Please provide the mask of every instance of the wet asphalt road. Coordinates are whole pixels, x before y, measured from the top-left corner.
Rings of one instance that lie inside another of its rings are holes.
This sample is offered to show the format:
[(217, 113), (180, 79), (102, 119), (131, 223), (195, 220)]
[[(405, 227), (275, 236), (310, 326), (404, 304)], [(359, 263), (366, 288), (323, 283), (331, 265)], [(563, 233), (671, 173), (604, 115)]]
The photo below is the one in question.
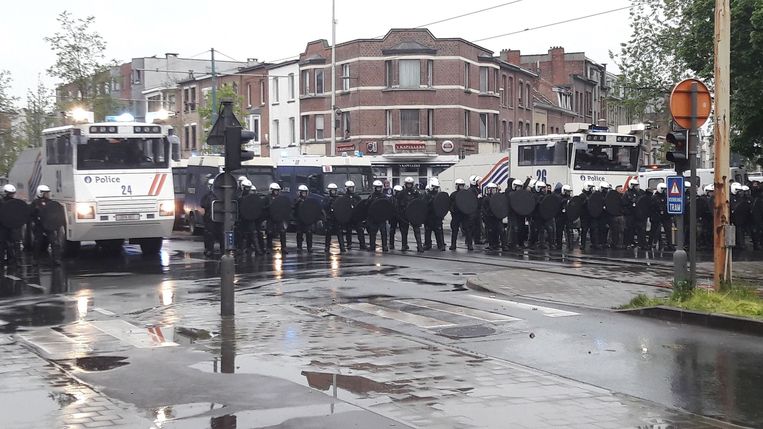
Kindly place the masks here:
[[(436, 376), (429, 381), (388, 383), (366, 375), (377, 373), (367, 365), (382, 365), (392, 354), (376, 350), (363, 358), (350, 356), (371, 332), (388, 351), (407, 341), (512, 366), (515, 371), (532, 370), (536, 377), (549, 374), (674, 410), (673, 427), (699, 427), (700, 420), (678, 423), (688, 413), (751, 427), (763, 427), (763, 343), (756, 337), (559, 304), (511, 299), (465, 288), (466, 277), (504, 269), (531, 269), (543, 283), (544, 270), (578, 269), (569, 282), (584, 286), (586, 278), (604, 277), (618, 281), (663, 284), (670, 270), (664, 255), (640, 263), (618, 264), (632, 256), (626, 251), (597, 256), (548, 254), (503, 256), (463, 251), (373, 255), (355, 250), (347, 255), (325, 255), (320, 247), (317, 252), (237, 261), (237, 320), (228, 324), (218, 316), (218, 263), (202, 259), (199, 240), (182, 234), (167, 243), (160, 257), (146, 260), (130, 245), (120, 257), (106, 257), (87, 247), (78, 259), (56, 269), (26, 265), (4, 277), (0, 284), (0, 333), (21, 339), (38, 354), (108, 396), (128, 405), (155, 427), (355, 427), (360, 420), (368, 427), (411, 426), (430, 427), (498, 427), (475, 409), (463, 408), (454, 414), (467, 416), (471, 426), (455, 417), (433, 413), (423, 420), (421, 408), (382, 404), (427, 399), (429, 408), (448, 403)], [(445, 353), (422, 371), (469, 372), (468, 365)], [(490, 387), (490, 376), (476, 370), (475, 379), (442, 379), (465, 386), (447, 388), (464, 393), (481, 382)], [(132, 331), (146, 325), (152, 340), (174, 342), (178, 347), (152, 347)], [(559, 425), (582, 418), (561, 406), (536, 411), (559, 414)], [(545, 400), (567, 401), (557, 382), (539, 384), (558, 391), (543, 393)], [(14, 415), (20, 427), (37, 427), (34, 412), (27, 417)], [(517, 427), (540, 427), (536, 421), (515, 421)], [(13, 417), (15, 411), (0, 401), (0, 412)], [(268, 414), (251, 410), (254, 402), (258, 407), (279, 410)], [(238, 377), (222, 381), (215, 374), (232, 372)], [(479, 397), (501, 402), (503, 393)], [(297, 391), (287, 381), (312, 388)], [(325, 328), (309, 321), (316, 317), (327, 324)], [(265, 392), (252, 393), (251, 385), (262, 386)], [(343, 340), (355, 345), (355, 349), (340, 347)], [(326, 417), (323, 405), (331, 403), (331, 414)], [(498, 422), (516, 417), (508, 412)], [(50, 339), (63, 334), (67, 341)], [(321, 371), (308, 368), (339, 368)]]

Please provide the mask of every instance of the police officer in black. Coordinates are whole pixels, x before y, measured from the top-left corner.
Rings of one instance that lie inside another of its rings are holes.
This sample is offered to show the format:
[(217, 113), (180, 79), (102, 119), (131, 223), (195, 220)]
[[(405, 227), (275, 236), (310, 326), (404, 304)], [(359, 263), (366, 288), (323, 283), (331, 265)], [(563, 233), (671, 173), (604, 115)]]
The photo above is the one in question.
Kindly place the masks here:
[(222, 250), (222, 246), (220, 238), (221, 230), (219, 223), (213, 222), (212, 217), (212, 204), (217, 198), (213, 190), (214, 179), (208, 179), (208, 192), (202, 197), (200, 205), (204, 212), (203, 216), (204, 226), (204, 255), (207, 257), (211, 257), (214, 252), (215, 242), (219, 242)]
[(428, 208), (426, 221), (424, 225), (424, 249), (429, 251), (432, 247), (432, 234), (434, 234), (436, 242), (437, 248), (442, 251), (446, 250), (443, 234), (442, 218), (438, 217), (434, 211), (434, 198), (440, 193), (440, 186), (438, 178), (432, 178), (428, 189), (424, 196)]
[(467, 225), (467, 228), (471, 228), (471, 234), (474, 244), (483, 244), (483, 227), (481, 213), (483, 204), (482, 197), (483, 197), (480, 185), (482, 178), (476, 175), (470, 177), (470, 182), (469, 191), (473, 192), (477, 198), (478, 204), (478, 209), (470, 218), (470, 220)]
[(471, 229), (468, 225), (469, 220), (469, 216), (458, 210), (456, 203), (456, 193), (465, 189), (465, 181), (462, 179), (456, 179), (455, 182), (456, 190), (450, 195), (451, 205), (451, 221), (450, 225), (451, 229), (451, 243), (450, 250), (456, 250), (456, 246), (459, 230), (463, 229), (468, 250), (473, 250), (472, 238), (471, 233)]
[[(273, 242), (276, 237), (278, 237), (280, 242), (280, 250), (281, 254), (288, 254), (286, 243), (286, 231), (284, 222), (280, 221), (276, 221), (272, 219), (272, 216), (268, 216), (267, 227), (267, 247), (271, 252), (275, 251)], [(281, 186), (277, 183), (271, 183), (269, 186), (270, 194), (268, 198), (268, 211), (273, 201), (280, 196)]]
[(532, 222), (534, 226), (534, 233), (532, 235), (531, 241), (540, 245), (541, 248), (550, 248), (554, 246), (553, 242), (555, 238), (554, 225), (555, 219), (551, 218), (547, 220), (542, 217), (540, 213), (540, 204), (545, 197), (548, 196), (548, 189), (546, 184), (540, 181), (536, 181), (533, 186), (535, 192), (536, 204), (535, 211), (533, 215)]
[[(345, 238), (347, 249), (351, 249), (352, 243), (353, 230), (357, 233), (360, 249), (363, 250), (367, 250), (365, 239), (365, 235), (363, 230), (362, 221), (351, 220), (350, 222), (345, 225), (345, 232), (346, 236)], [(347, 181), (345, 184), (345, 196), (349, 197), (351, 201), (353, 210), (360, 204), (362, 199), (355, 191), (356, 184), (352, 181)]]
[[(381, 234), (382, 248), (383, 252), (389, 252), (386, 221), (379, 223), (374, 222), (370, 216), (366, 222), (369, 235), (369, 249), (372, 253), (376, 251), (376, 242), (377, 234)], [(374, 202), (381, 199), (386, 199), (387, 197), (384, 193), (383, 188), (383, 184), (380, 180), (373, 181), (373, 193), (368, 198), (368, 205), (369, 209)]]
[(303, 184), (298, 186), (298, 195), (293, 204), (293, 218), (295, 219), (296, 227), (296, 233), (297, 249), (300, 253), (303, 249), (303, 242), (306, 242), (306, 248), (308, 253), (312, 253), (313, 241), (313, 224), (307, 224), (301, 221), (300, 217), (298, 215), (300, 207), (307, 200), (309, 193), (309, 188)]
[(339, 245), (340, 253), (346, 252), (344, 239), (344, 235), (342, 231), (342, 227), (335, 216), (334, 209), (334, 204), (338, 197), (339, 197), (337, 184), (331, 183), (327, 187), (329, 197), (325, 202), (323, 207), (325, 223), (325, 250), (326, 254), (329, 254), (331, 245), (332, 236), (336, 235)]
[(410, 226), (412, 226), (417, 247), (417, 251), (420, 253), (424, 251), (421, 241), (421, 230), (419, 225), (410, 225), (405, 215), (405, 211), (409, 203), (415, 199), (420, 198), (419, 192), (414, 185), (414, 179), (411, 177), (406, 177), (404, 181), (404, 189), (396, 196), (398, 204), (398, 212), (400, 215), (401, 244), (401, 250), (405, 251), (409, 249), (408, 243), (408, 231)]
[(710, 183), (703, 188), (704, 194), (696, 197), (704, 202), (698, 205), (698, 209), (703, 208), (697, 212), (698, 220), (700, 227), (698, 238), (698, 247), (703, 248), (712, 248), (714, 240), (713, 234), (714, 222), (713, 212), (714, 200), (714, 184)]
[[(753, 244), (753, 249), (756, 251), (763, 249), (763, 219), (761, 219), (757, 216), (752, 216), (750, 224), (751, 224)], [(749, 186), (750, 190), (751, 207), (754, 207), (759, 204), (763, 204), (763, 189), (759, 181), (752, 181)]]
[(623, 210), (625, 222), (624, 237), (624, 245), (630, 248), (637, 245), (644, 249), (647, 247), (645, 240), (646, 227), (646, 223), (645, 219), (640, 219), (637, 215), (637, 203), (640, 198), (646, 194), (640, 189), (638, 180), (631, 180), (628, 184), (628, 188), (623, 195)]
[(651, 233), (650, 245), (655, 242), (660, 242), (661, 231), (665, 233), (665, 243), (664, 250), (675, 250), (672, 241), (672, 217), (667, 211), (667, 198), (666, 193), (667, 185), (663, 183), (658, 184), (655, 192), (652, 196), (652, 202), (650, 215)]
[(503, 196), (498, 193), (498, 186), (494, 183), (491, 182), (486, 185), (486, 191), (482, 201), (481, 217), (486, 229), (486, 237), (488, 245), (487, 249), (495, 251), (500, 250), (505, 246), (502, 230), (501, 219), (497, 218), (493, 212), (490, 204), (491, 198), (502, 198)]
[(38, 185), (37, 192), (35, 200), (31, 203), (31, 213), (33, 241), (34, 260), (38, 260), (49, 244), (51, 251), (51, 257), (54, 265), (61, 265), (61, 253), (59, 233), (58, 229), (46, 229), (43, 221), (44, 209), (50, 201), (50, 197), (51, 189), (46, 185)]
[[(526, 217), (518, 215), (509, 205), (508, 226), (508, 249), (513, 249), (517, 247), (522, 247), (524, 244), (524, 233)], [(511, 193), (524, 189), (527, 184), (519, 179), (514, 179), (510, 184), (511, 188), (506, 191), (509, 193), (509, 201), (511, 197)]]
[(400, 219), (398, 215), (397, 199), (396, 197), (404, 188), (400, 185), (396, 185), (391, 189), (393, 189), (392, 198), (393, 205), (395, 208), (395, 213), (392, 217), (389, 222), (389, 246), (391, 249), (395, 249), (395, 238), (396, 232), (399, 227)]
[(566, 244), (567, 250), (572, 250), (573, 244), (573, 221), (567, 216), (567, 208), (572, 199), (572, 187), (569, 185), (563, 185), (561, 189), (562, 207), (559, 214), (555, 218), (556, 248), (561, 249), (563, 245), (563, 239)]
[[(256, 255), (260, 255), (264, 253), (261, 240), (258, 240), (259, 234), (256, 220), (245, 220), (239, 215), (236, 227), (238, 231), (236, 235), (237, 239), (238, 249), (250, 255), (253, 250)], [(250, 180), (244, 178), (240, 183), (239, 207), (242, 207), (241, 201), (245, 198), (253, 195), (256, 190)]]
[(587, 201), (594, 191), (594, 184), (587, 180), (584, 184), (583, 189), (580, 195), (584, 198), (583, 203), (583, 209), (580, 218), (581, 223), (580, 240), (580, 250), (585, 252), (587, 240), (590, 238), (591, 244), (594, 245), (597, 243), (597, 237), (594, 235), (591, 227), (592, 223), (592, 218), (587, 208)]

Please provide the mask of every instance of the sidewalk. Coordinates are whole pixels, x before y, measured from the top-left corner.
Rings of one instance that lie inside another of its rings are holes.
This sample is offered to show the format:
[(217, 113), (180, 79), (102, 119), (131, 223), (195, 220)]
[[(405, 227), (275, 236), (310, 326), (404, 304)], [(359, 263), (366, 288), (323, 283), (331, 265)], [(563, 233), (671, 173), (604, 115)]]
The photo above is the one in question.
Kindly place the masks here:
[(480, 274), (467, 279), (467, 287), (474, 289), (482, 289), (497, 294), (508, 296), (553, 302), (576, 306), (603, 309), (612, 309), (627, 303), (633, 298), (641, 293), (650, 296), (666, 296), (670, 294), (670, 290), (666, 288), (617, 282), (605, 279), (584, 278), (567, 275), (546, 272), (542, 273), (528, 270), (516, 269), (511, 269)]

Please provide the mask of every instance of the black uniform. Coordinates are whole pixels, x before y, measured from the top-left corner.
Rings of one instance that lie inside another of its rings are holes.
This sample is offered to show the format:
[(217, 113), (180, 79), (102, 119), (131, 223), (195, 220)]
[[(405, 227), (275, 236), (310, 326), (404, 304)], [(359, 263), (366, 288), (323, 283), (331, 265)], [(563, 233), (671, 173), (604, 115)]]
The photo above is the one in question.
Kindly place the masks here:
[(201, 202), (201, 206), (204, 211), (203, 219), (204, 223), (204, 246), (206, 255), (210, 256), (214, 251), (215, 242), (219, 242), (222, 250), (222, 242), (220, 236), (222, 232), (220, 223), (212, 222), (212, 204), (217, 198), (213, 191), (209, 190), (202, 198)]
[(61, 263), (61, 252), (59, 232), (57, 229), (51, 230), (46, 229), (43, 224), (42, 213), (43, 210), (50, 200), (44, 197), (37, 197), (31, 204), (31, 212), (33, 248), (35, 258), (37, 261), (43, 252), (49, 245), (51, 248), (51, 257), (55, 265)]
[[(466, 228), (471, 228), (471, 236), (474, 244), (483, 244), (483, 227), (481, 215), (483, 204), (482, 193), (479, 185), (469, 185), (469, 191), (473, 192), (477, 198), (478, 204), (478, 208), (476, 212), (469, 217), (469, 222), (467, 222)], [(466, 243), (468, 248), (471, 243)]]
[(424, 249), (428, 250), (432, 248), (432, 235), (434, 232), (437, 248), (443, 252), (446, 248), (443, 235), (443, 228), (442, 224), (443, 220), (435, 214), (433, 204), (435, 196), (439, 194), (439, 190), (431, 189), (425, 193), (424, 196), (428, 208), (426, 221), (424, 225)]
[(562, 207), (559, 213), (555, 218), (556, 249), (561, 249), (563, 244), (563, 239), (566, 244), (568, 250), (572, 250), (573, 242), (573, 221), (568, 218), (567, 213), (567, 207), (572, 199), (570, 195), (563, 192), (559, 195), (562, 199)]
[(665, 193), (655, 192), (652, 196), (652, 204), (650, 216), (651, 232), (650, 247), (656, 240), (659, 244), (661, 232), (664, 231), (665, 235), (666, 249), (673, 249), (674, 247), (672, 241), (672, 217), (667, 211), (667, 198)]
[(298, 215), (300, 207), (308, 197), (299, 195), (293, 205), (293, 218), (295, 219), (296, 227), (296, 234), (297, 248), (300, 252), (303, 248), (303, 242), (306, 241), (306, 247), (308, 252), (312, 252), (313, 238), (313, 231), (314, 225), (303, 223), (300, 219)]
[(645, 219), (639, 219), (636, 213), (637, 201), (646, 194), (642, 190), (634, 188), (629, 188), (623, 195), (623, 204), (625, 224), (624, 235), (624, 245), (629, 246), (633, 246), (637, 245), (646, 249), (645, 235), (646, 231), (646, 223)]
[(736, 235), (736, 248), (740, 250), (746, 250), (745, 235), (746, 229), (748, 226), (749, 222), (750, 207), (748, 198), (743, 191), (739, 190), (736, 195), (731, 194), (730, 199), (731, 223), (735, 225)]
[[(369, 217), (366, 222), (369, 235), (369, 250), (373, 252), (376, 250), (376, 242), (377, 234), (381, 234), (382, 250), (386, 253), (389, 249), (388, 245), (387, 228), (386, 222), (376, 223)], [(381, 191), (375, 191), (368, 197), (368, 207), (370, 208), (374, 201), (389, 198)]]
[[(763, 249), (763, 220), (753, 215), (750, 223), (752, 231), (753, 248), (757, 251)], [(753, 207), (757, 204), (763, 204), (763, 190), (758, 182), (752, 182), (750, 194), (751, 202), (751, 207)]]
[(395, 238), (396, 232), (399, 227), (400, 219), (398, 214), (399, 212), (397, 204), (397, 194), (393, 192), (392, 199), (393, 205), (395, 209), (394, 213), (395, 213), (389, 221), (389, 246), (391, 249), (395, 249)]
[[(362, 221), (357, 222), (353, 220), (344, 225), (345, 237), (345, 241), (348, 250), (352, 247), (352, 242), (353, 230), (357, 235), (361, 251), (366, 249), (365, 235), (363, 229)], [(358, 194), (347, 192), (345, 196), (349, 197), (351, 201), (353, 210), (359, 205), (362, 200)]]
[(583, 197), (583, 210), (581, 210), (580, 221), (581, 225), (580, 236), (580, 247), (581, 251), (585, 251), (587, 241), (590, 239), (591, 245), (595, 245), (597, 243), (597, 239), (593, 233), (591, 226), (592, 226), (592, 217), (589, 212), (587, 206), (588, 197), (592, 196), (592, 191), (588, 190), (585, 190), (579, 195)]
[[(267, 226), (267, 247), (271, 252), (274, 251), (273, 242), (276, 237), (278, 237), (280, 244), (280, 250), (283, 255), (288, 253), (286, 245), (286, 230), (285, 223), (281, 221), (274, 221), (270, 215), (268, 215)], [(269, 213), (270, 206), (275, 199), (280, 197), (280, 194), (273, 194), (272, 191), (268, 198), (268, 208), (267, 212)]]
[(325, 201), (323, 211), (324, 211), (325, 227), (325, 249), (326, 253), (329, 253), (331, 245), (332, 236), (336, 236), (339, 243), (340, 252), (344, 253), (346, 251), (344, 237), (341, 226), (335, 217), (333, 205), (338, 196), (335, 194), (329, 196), (329, 198)]
[(403, 190), (398, 193), (396, 197), (398, 202), (397, 206), (398, 208), (399, 222), (401, 233), (402, 250), (408, 250), (408, 231), (410, 226), (412, 226), (417, 247), (417, 252), (423, 252), (423, 247), (421, 241), (421, 232), (420, 225), (410, 225), (405, 216), (405, 210), (410, 202), (417, 198), (420, 198), (419, 191), (414, 187), (405, 186)]
[(456, 246), (459, 230), (463, 229), (465, 237), (465, 240), (468, 250), (473, 250), (472, 231), (468, 226), (469, 216), (458, 210), (455, 202), (455, 198), (457, 191), (450, 194), (451, 205), (450, 203), (451, 221), (450, 225), (451, 229), (451, 243), (450, 250), (456, 250)]
[(713, 209), (714, 199), (712, 194), (706, 194), (697, 197), (698, 199), (703, 201), (698, 207), (697, 215), (700, 228), (698, 239), (698, 246), (702, 248), (713, 248), (714, 236), (713, 232), (714, 224)]
[(482, 201), (481, 217), (486, 229), (486, 238), (489, 250), (498, 250), (503, 249), (507, 251), (508, 247), (505, 241), (505, 235), (503, 234), (502, 219), (497, 218), (493, 212), (490, 205), (490, 200), (493, 198), (505, 198), (505, 195), (497, 193), (495, 194), (486, 194)]
[[(264, 253), (262, 237), (261, 236), (261, 221), (253, 220), (246, 220), (239, 216), (238, 220), (236, 224), (237, 233), (236, 233), (238, 249), (247, 253), (251, 253), (253, 250), (256, 255), (261, 255)], [(238, 198), (239, 200), (239, 207), (241, 207), (241, 199), (254, 194), (249, 190), (242, 190)]]
[(545, 197), (549, 195), (547, 192), (536, 192), (534, 195), (536, 199), (536, 206), (532, 220), (531, 244), (539, 243), (542, 246), (554, 247), (554, 240), (556, 236), (554, 230), (554, 218), (546, 220), (540, 215), (540, 204)]

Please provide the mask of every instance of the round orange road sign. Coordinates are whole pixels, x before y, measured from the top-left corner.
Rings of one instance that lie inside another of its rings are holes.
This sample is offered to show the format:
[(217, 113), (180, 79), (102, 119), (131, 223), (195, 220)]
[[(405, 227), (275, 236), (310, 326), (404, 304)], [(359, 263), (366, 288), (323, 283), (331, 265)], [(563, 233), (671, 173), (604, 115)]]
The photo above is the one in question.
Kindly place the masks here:
[(672, 91), (670, 98), (670, 112), (676, 124), (681, 127), (687, 129), (691, 128), (691, 92), (693, 83), (697, 83), (697, 113), (696, 126), (699, 127), (705, 123), (710, 115), (712, 102), (710, 92), (704, 83), (696, 79), (687, 79), (678, 83)]

